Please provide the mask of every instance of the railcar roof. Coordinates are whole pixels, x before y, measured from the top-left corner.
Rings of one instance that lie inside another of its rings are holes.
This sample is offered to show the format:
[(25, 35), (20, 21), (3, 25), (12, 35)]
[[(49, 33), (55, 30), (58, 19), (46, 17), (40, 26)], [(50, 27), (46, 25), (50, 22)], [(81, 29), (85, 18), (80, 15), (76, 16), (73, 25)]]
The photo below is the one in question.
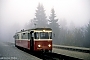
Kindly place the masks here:
[(30, 30), (45, 30), (43, 29), (48, 30), (53, 30), (50, 28), (35, 28)]
[(34, 28), (32, 29), (23, 30), (19, 32), (16, 33), (18, 33), (27, 31), (34, 30), (53, 30), (50, 28)]

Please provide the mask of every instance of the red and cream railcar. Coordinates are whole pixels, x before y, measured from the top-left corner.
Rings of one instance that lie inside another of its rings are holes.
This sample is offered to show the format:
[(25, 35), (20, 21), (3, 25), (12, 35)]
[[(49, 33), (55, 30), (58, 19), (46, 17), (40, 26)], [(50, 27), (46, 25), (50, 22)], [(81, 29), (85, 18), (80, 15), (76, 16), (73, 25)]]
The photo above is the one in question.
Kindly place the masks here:
[(52, 29), (50, 28), (35, 28), (35, 29), (21, 30), (21, 31), (16, 33), (14, 37), (15, 39), (15, 46), (23, 47), (24, 48), (28, 49), (32, 51), (50, 51), (51, 53), (52, 49)]

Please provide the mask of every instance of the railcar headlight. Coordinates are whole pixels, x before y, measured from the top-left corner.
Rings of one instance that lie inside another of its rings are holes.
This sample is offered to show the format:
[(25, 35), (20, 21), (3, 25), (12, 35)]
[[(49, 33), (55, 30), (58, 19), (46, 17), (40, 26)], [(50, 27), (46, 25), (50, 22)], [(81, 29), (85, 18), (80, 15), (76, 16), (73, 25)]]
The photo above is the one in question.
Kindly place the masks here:
[(40, 43), (38, 46), (39, 47), (41, 47)]
[(42, 31), (45, 32), (45, 30)]
[(49, 47), (51, 47), (51, 44), (48, 44)]

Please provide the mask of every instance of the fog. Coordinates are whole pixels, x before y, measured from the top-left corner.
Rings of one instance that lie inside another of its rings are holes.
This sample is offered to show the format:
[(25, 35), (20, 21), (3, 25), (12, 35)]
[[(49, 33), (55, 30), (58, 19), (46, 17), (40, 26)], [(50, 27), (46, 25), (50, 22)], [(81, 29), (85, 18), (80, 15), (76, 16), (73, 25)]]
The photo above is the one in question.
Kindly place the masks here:
[[(65, 25), (66, 24), (67, 27), (70, 28), (72, 22), (72, 26), (73, 25), (76, 27), (81, 27), (86, 26), (90, 19), (90, 0), (0, 0), (0, 40), (7, 41), (9, 41), (14, 42), (13, 35), (16, 33), (14, 32), (20, 31), (20, 30), (25, 28), (25, 25), (29, 23), (31, 19), (33, 19), (35, 17), (35, 13), (38, 5), (39, 3), (43, 4), (47, 18), (48, 18), (49, 15), (50, 17), (51, 9), (54, 8), (56, 16), (59, 20), (58, 21), (59, 24), (62, 24), (62, 26)], [(66, 21), (66, 22), (64, 25), (64, 23), (60, 21)]]

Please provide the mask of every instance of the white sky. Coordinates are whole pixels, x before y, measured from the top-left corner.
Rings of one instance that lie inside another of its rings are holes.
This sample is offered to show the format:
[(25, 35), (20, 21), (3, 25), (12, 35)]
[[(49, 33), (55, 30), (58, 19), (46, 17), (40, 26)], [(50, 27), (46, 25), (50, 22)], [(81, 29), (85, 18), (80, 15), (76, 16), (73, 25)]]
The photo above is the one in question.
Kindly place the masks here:
[[(71, 22), (72, 22), (77, 26), (81, 26), (85, 25), (88, 21), (89, 19), (90, 21), (90, 0), (0, 0), (0, 34), (3, 36), (0, 36), (0, 38), (2, 37), (7, 39), (8, 38), (10, 39), (12, 35), (13, 36), (15, 31), (17, 30), (14, 30), (18, 28), (19, 29), (24, 28), (20, 26), (23, 26), (31, 20), (29, 19), (33, 19), (35, 16), (36, 11), (35, 11), (37, 8), (39, 2), (43, 4), (47, 16), (48, 18), (51, 12), (51, 8), (54, 8), (55, 10), (56, 15), (60, 22), (60, 19), (64, 19), (67, 20), (69, 26), (70, 21)], [(7, 37), (5, 37), (6, 35)]]
[(62, 19), (66, 19), (69, 24), (72, 20), (74, 22), (76, 26), (81, 26), (87, 23), (90, 18), (90, 0), (0, 0), (1, 8), (0, 7), (1, 11), (0, 10), (1, 19), (0, 17), (1, 26), (5, 25), (3, 26), (10, 26), (14, 24), (14, 23), (18, 23), (18, 24), (23, 26), (24, 25), (28, 22), (29, 22), (29, 20), (35, 17), (36, 16), (34, 16), (36, 12), (35, 11), (37, 6), (39, 2), (43, 4), (47, 17), (50, 15), (51, 9), (52, 8), (54, 7), (56, 15), (59, 20)]

